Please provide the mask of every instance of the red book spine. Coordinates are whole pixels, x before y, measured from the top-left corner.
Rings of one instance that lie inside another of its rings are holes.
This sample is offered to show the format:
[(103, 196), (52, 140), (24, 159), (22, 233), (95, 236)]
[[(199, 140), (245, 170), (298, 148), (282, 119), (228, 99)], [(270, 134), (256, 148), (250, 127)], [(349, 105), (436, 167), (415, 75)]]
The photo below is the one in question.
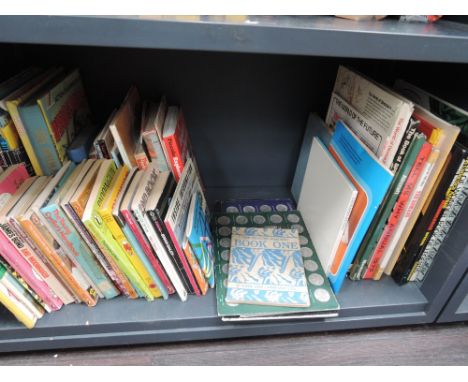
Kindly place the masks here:
[(408, 202), (412, 192), (424, 168), (432, 149), (432, 145), (426, 142), (421, 149), (398, 199), (394, 207), (383, 232), (381, 236), (371, 259), (369, 265), (363, 279), (372, 279), (374, 274), (378, 267), (379, 262), (388, 246), (391, 238), (394, 232)]
[(189, 279), (191, 285), (194, 291), (197, 296), (201, 296), (201, 293), (190, 266), (180, 245), (176, 238), (173, 230), (169, 222), (165, 221), (165, 225), (170, 236), (174, 246), (180, 259), (184, 269)]
[(166, 150), (169, 157), (168, 160), (170, 164), (172, 171), (176, 181), (178, 182), (182, 174), (186, 160), (187, 156), (188, 146), (188, 131), (187, 131), (182, 113), (180, 111), (176, 129), (173, 134), (165, 137), (163, 139)]
[(134, 220), (132, 215), (129, 210), (121, 210), (124, 217), (131, 230), (140, 244), (145, 254), (149, 260), (161, 281), (166, 288), (169, 294), (174, 294), (175, 290), (173, 286), (169, 280), (162, 266), (153, 251), (148, 242), (145, 238)]

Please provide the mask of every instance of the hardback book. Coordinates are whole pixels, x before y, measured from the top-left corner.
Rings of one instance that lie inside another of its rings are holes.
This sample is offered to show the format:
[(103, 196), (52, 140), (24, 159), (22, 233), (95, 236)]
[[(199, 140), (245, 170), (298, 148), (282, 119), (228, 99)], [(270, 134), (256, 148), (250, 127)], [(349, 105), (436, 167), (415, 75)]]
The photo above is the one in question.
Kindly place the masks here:
[[(9, 195), (4, 193), (0, 202), (0, 217), (3, 221), (1, 225), (0, 234), (0, 252), (9, 265), (17, 272), (37, 294), (41, 299), (45, 305), (47, 312), (58, 310), (63, 306), (63, 302), (57, 297), (55, 293), (44, 280), (42, 275), (35, 270), (32, 266), (23, 256), (17, 247), (21, 245), (21, 241), (16, 240), (17, 235), (11, 229), (9, 225), (5, 223), (5, 215), (16, 203), (20, 198), (33, 184), (37, 177), (26, 178), (13, 195)], [(12, 242), (13, 238), (16, 241)]]
[(104, 201), (117, 169), (113, 160), (102, 160), (97, 172), (82, 218), (83, 222), (96, 241), (100, 242), (101, 245), (106, 248), (109, 255), (112, 256), (117, 265), (122, 271), (140, 295), (151, 301), (154, 299), (152, 292), (130, 262), (125, 252), (117, 241), (113, 236), (112, 233), (101, 217), (99, 211)]
[(362, 241), (377, 211), (387, 192), (394, 175), (388, 170), (345, 124), (339, 121), (336, 125), (332, 140), (329, 147), (331, 153), (358, 191), (358, 194), (349, 218), (348, 233), (350, 240), (346, 243), (341, 241), (329, 272), (329, 278), (334, 291), (338, 292), (351, 265)]
[(3, 199), (3, 194), (6, 194), (5, 197), (14, 193), (19, 187), (29, 176), (28, 172), (23, 164), (18, 164), (9, 167), (5, 171), (0, 174), (0, 200)]
[[(48, 259), (58, 273), (65, 284), (73, 294), (76, 300), (84, 303), (90, 306), (94, 306), (97, 301), (97, 293), (92, 287), (86, 276), (66, 254), (64, 250), (51, 234), (40, 218), (41, 213), (40, 209), (48, 204), (49, 200), (51, 200), (62, 182), (67, 179), (66, 174), (67, 168), (65, 165), (54, 177), (39, 196), (34, 201), (30, 208), (17, 218), (18, 221), (24, 231)], [(84, 164), (84, 162), (75, 168), (79, 170)]]
[(158, 168), (161, 172), (171, 170), (167, 162), (165, 151), (165, 147), (162, 138), (162, 133), (167, 111), (167, 102), (165, 97), (163, 96), (158, 104), (152, 102), (148, 102), (147, 108), (145, 125), (143, 126), (142, 136), (148, 150), (152, 162), (156, 161)]
[(456, 142), (441, 172), (441, 175), (435, 185), (436, 190), (428, 205), (424, 206), (420, 216), (415, 224), (415, 227), (408, 238), (400, 256), (391, 274), (394, 279), (400, 284), (407, 282), (413, 264), (419, 260), (419, 256), (425, 247), (428, 239), (432, 233), (435, 223), (438, 219), (444, 207), (447, 193), (453, 182), (460, 167), (466, 159), (468, 152), (466, 148)]
[[(306, 227), (299, 211), (274, 211), (276, 212), (240, 213), (218, 213), (213, 216), (215, 248), (216, 297), (218, 314), (224, 321), (252, 321), (289, 320), (309, 318), (315, 318), (336, 317), (340, 307), (318, 258)], [(264, 227), (295, 228), (299, 233), (299, 239), (310, 301), (310, 307), (292, 307), (246, 304), (228, 304), (225, 300), (227, 289), (230, 256), (231, 234), (233, 226), (244, 227)]]
[(229, 270), (226, 297), (226, 303), (237, 304), (241, 303), (248, 304), (298, 307), (305, 307), (310, 306), (310, 302), (303, 262), (300, 250), (299, 236), (296, 229), (290, 229), (263, 227), (239, 227), (233, 226), (231, 233), (231, 240)]
[(36, 175), (44, 175), (39, 158), (34, 150), (32, 142), (28, 134), (19, 112), (19, 106), (32, 95), (63, 72), (63, 68), (51, 68), (31, 80), (10, 94), (4, 99), (2, 101), (5, 105), (13, 121), (21, 141), (25, 149), (30, 160)]
[(128, 169), (125, 165), (117, 169), (117, 170), (104, 200), (98, 210), (101, 217), (111, 232), (113, 237), (119, 244), (125, 253), (129, 263), (127, 266), (133, 266), (138, 275), (149, 290), (153, 298), (157, 298), (163, 296), (158, 285), (161, 284), (158, 276), (150, 273), (151, 267), (147, 267), (148, 262), (145, 256), (141, 258), (131, 245), (123, 231), (114, 218), (112, 210), (122, 188), (128, 175)]
[(202, 208), (207, 211), (206, 202), (203, 194), (199, 177), (193, 161), (189, 158), (186, 163), (181, 177), (174, 192), (174, 194), (168, 209), (164, 218), (164, 222), (184, 269), (188, 277), (195, 294), (200, 296), (200, 292), (190, 267), (181, 247), (183, 240), (186, 226), (189, 207), (194, 192), (200, 191), (202, 198)]
[(314, 138), (310, 152), (298, 200), (297, 206), (303, 217), (325, 272), (329, 272), (339, 245), (342, 240), (348, 241), (347, 233), (348, 219), (353, 208), (358, 192), (356, 188), (324, 145), (318, 138)]
[(112, 159), (111, 152), (115, 144), (113, 136), (110, 130), (110, 124), (114, 118), (117, 111), (118, 110), (114, 109), (108, 118), (104, 126), (94, 140), (93, 145), (95, 148), (99, 159)]
[(189, 212), (185, 235), (188, 241), (186, 245), (191, 247), (187, 250), (194, 253), (205, 278), (207, 279), (210, 287), (213, 288), (215, 283), (214, 276), (214, 244), (208, 221), (206, 214), (202, 207), (201, 196), (199, 192), (195, 192), (192, 197)]
[(141, 102), (137, 87), (132, 86), (128, 92), (124, 100), (110, 124), (110, 130), (121, 155), (124, 163), (130, 169), (137, 166), (137, 164), (134, 156), (135, 148), (136, 136), (139, 131), (140, 126), (141, 108)]
[(191, 155), (190, 143), (188, 131), (186, 127), (185, 120), (181, 109), (176, 106), (169, 106), (164, 124), (163, 132), (162, 136), (167, 155), (167, 161), (176, 180), (178, 182), (183, 172), (186, 161)]
[(429, 136), (429, 141), (433, 146), (432, 152), (438, 152), (436, 159), (419, 197), (407, 222), (390, 257), (390, 259), (385, 269), (385, 274), (390, 274), (401, 253), (402, 249), (423, 209), (423, 208), (430, 200), (434, 192), (434, 186), (441, 173), (441, 171), (454, 144), (460, 132), (460, 128), (445, 121), (417, 105), (416, 105), (413, 117), (420, 121), (420, 129), (433, 128), (433, 133)]
[(130, 242), (138, 241), (138, 246), (132, 244), (135, 250), (141, 248), (146, 258), (150, 263), (152, 268), (157, 275), (156, 282), (159, 278), (163, 285), (159, 287), (164, 298), (176, 292), (168, 277), (155, 252), (152, 248), (140, 226), (131, 212), (131, 200), (134, 190), (129, 190), (131, 185), (133, 189), (138, 184), (138, 179), (134, 181), (137, 183), (133, 187), (133, 182), (136, 175), (141, 173), (135, 168), (130, 170), (122, 189), (117, 198), (112, 211), (113, 217), (120, 226)]
[(424, 143), (426, 142), (425, 135), (421, 133), (417, 133), (409, 148), (402, 163), (397, 171), (384, 200), (378, 210), (364, 238), (356, 256), (352, 267), (350, 271), (350, 278), (353, 280), (359, 280), (363, 278), (375, 249), (395, 205), (405, 185), (406, 181)]
[(333, 123), (340, 119), (345, 121), (352, 122), (349, 126), (354, 133), (371, 149), (387, 168), (391, 166), (413, 111), (414, 105), (408, 100), (379, 84), (341, 65), (338, 71), (326, 120), (328, 126), (333, 128)]
[(88, 160), (85, 163), (81, 172), (74, 178), (75, 180), (61, 202), (61, 206), (63, 210), (69, 217), (70, 221), (92, 251), (94, 255), (106, 272), (107, 274), (122, 293), (132, 298), (136, 298), (137, 294), (127, 278), (117, 265), (107, 248), (90, 233), (81, 220), (99, 169), (99, 167), (102, 163), (102, 160)]

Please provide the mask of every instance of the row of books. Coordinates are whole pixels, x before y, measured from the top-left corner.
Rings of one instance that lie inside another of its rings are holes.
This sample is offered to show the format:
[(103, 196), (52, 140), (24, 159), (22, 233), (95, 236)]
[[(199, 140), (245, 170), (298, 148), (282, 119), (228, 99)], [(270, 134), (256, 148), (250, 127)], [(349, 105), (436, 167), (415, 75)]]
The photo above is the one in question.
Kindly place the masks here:
[(339, 291), (347, 274), (351, 280), (371, 279), (378, 280), (385, 274), (393, 277), (400, 285), (410, 281), (423, 281), (442, 243), (466, 199), (468, 156), (466, 141), (468, 133), (468, 113), (404, 81), (398, 80), (392, 90), (346, 67), (339, 67), (325, 123), (316, 115), (311, 115), (304, 138), (292, 190), (325, 270), (335, 292)]

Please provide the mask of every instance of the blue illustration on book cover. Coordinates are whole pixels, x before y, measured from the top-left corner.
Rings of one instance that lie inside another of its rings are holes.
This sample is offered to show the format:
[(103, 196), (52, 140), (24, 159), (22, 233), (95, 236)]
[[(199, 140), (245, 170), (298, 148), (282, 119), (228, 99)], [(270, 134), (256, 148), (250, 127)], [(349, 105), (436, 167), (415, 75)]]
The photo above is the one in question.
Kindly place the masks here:
[(206, 278), (210, 287), (213, 288), (215, 283), (214, 272), (214, 248), (213, 241), (207, 218), (202, 206), (201, 196), (199, 192), (196, 192), (193, 196), (191, 201), (192, 205), (189, 214), (189, 219), (192, 219), (191, 223), (187, 223), (190, 229), (187, 233), (187, 237), (190, 243), (191, 247)]
[(288, 229), (265, 227), (232, 227), (231, 251), (226, 299), (227, 303), (263, 304), (278, 306), (311, 306), (301, 253), (298, 232), (294, 229)]

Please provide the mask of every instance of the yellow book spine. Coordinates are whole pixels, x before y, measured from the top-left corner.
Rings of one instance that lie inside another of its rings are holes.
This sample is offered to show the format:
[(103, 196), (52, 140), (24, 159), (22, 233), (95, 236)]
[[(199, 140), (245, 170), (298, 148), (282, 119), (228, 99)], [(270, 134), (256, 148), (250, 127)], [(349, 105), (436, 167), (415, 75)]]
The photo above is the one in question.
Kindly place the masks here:
[(22, 323), (28, 328), (30, 329), (34, 327), (38, 318), (28, 309), (11, 293), (8, 290), (0, 280), (0, 302)]
[(25, 130), (20, 117), (18, 110), (18, 101), (7, 101), (6, 105), (15, 126), (18, 134), (24, 147), (35, 172), (36, 176), (42, 176), (43, 172), (39, 163), (39, 161), (35, 153), (31, 142)]
[(56, 141), (54, 132), (46, 112), (42, 101), (38, 100), (38, 104), (42, 113), (43, 117), (48, 129), (51, 139), (53, 142), (57, 152), (60, 160), (63, 162), (67, 158), (66, 154), (65, 145), (67, 145), (71, 142), (66, 141), (67, 135), (65, 132), (61, 141)]
[(8, 117), (8, 119), (5, 125), (1, 128), (0, 129), (0, 134), (7, 143), (11, 151), (19, 148), (20, 142), (20, 140), (15, 126), (11, 117)]

